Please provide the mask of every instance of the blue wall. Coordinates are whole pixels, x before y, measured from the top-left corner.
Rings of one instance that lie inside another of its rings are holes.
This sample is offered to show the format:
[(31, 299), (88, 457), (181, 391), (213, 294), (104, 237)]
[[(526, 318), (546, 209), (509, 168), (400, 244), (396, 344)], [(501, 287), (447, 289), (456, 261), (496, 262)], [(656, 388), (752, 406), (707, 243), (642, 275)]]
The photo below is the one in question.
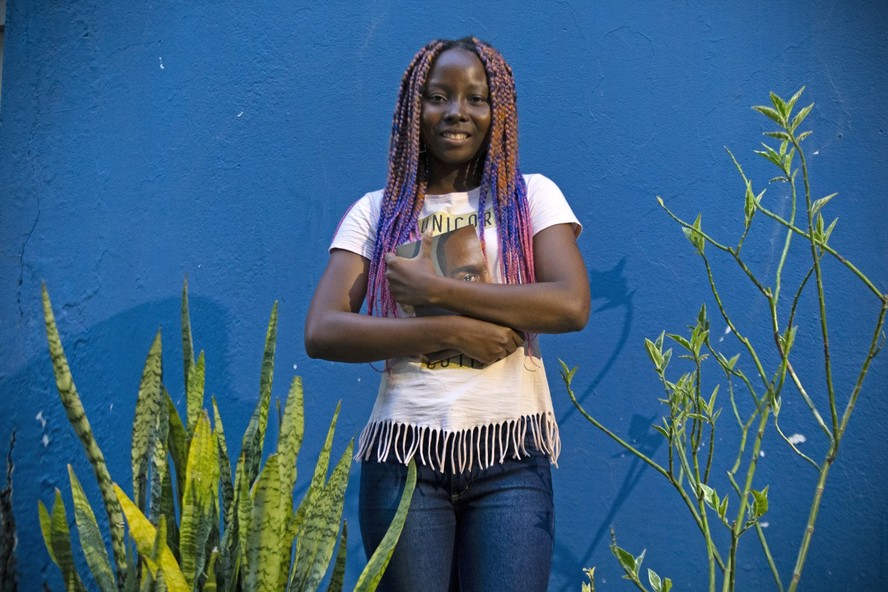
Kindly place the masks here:
[[(17, 429), (15, 497), (22, 589), (62, 588), (39, 537), (35, 500), (50, 501), (54, 487), (69, 491), (64, 466), (70, 462), (96, 498), (87, 466), (54, 391), (39, 307), (39, 282), (47, 282), (84, 404), (117, 479), (128, 484), (131, 418), (142, 364), (157, 325), (164, 329), (166, 384), (180, 398), (178, 299), (183, 276), (189, 276), (196, 347), (207, 350), (208, 392), (218, 396), (228, 434), (241, 434), (256, 398), (262, 341), (272, 302), (281, 300), (275, 395), (284, 396), (292, 373), (304, 376), (309, 424), (300, 469), (308, 472), (337, 399), (344, 399), (337, 450), (359, 431), (374, 399), (377, 375), (371, 367), (307, 360), (301, 343), (308, 301), (326, 260), (326, 245), (344, 209), (362, 193), (383, 185), (390, 116), (400, 75), (415, 50), (431, 37), (476, 34), (499, 47), (515, 68), (520, 100), (523, 170), (545, 173), (559, 183), (586, 227), (580, 243), (590, 271), (594, 313), (581, 334), (543, 338), (565, 446), (556, 480), (558, 534), (552, 590), (578, 590), (584, 566), (597, 565), (600, 590), (629, 590), (607, 548), (611, 524), (627, 549), (648, 549), (646, 564), (674, 579), (677, 590), (703, 589), (703, 544), (666, 484), (577, 417), (557, 376), (557, 358), (582, 366), (574, 385), (590, 410), (659, 458), (665, 450), (648, 426), (660, 412), (658, 384), (643, 349), (643, 338), (684, 328), (708, 296), (700, 261), (654, 200), (658, 194), (687, 219), (702, 211), (705, 228), (730, 243), (740, 230), (743, 188), (722, 147), (730, 146), (760, 190), (773, 174), (755, 154), (766, 122), (748, 108), (774, 90), (786, 96), (807, 84), (804, 100), (816, 102), (807, 143), (815, 194), (842, 193), (829, 208), (841, 218), (831, 242), (869, 273), (881, 291), (888, 289), (886, 97), (888, 93), (888, 6), (883, 2), (536, 2), (532, 10), (509, 3), (327, 2), (126, 2), (10, 0), (0, 114), (0, 445)], [(882, 590), (888, 588), (888, 453), (883, 426), (888, 407), (885, 353), (876, 361), (827, 488), (805, 576), (804, 590)], [(758, 485), (772, 484), (768, 532), (783, 578), (791, 571), (815, 480), (814, 472), (791, 455), (772, 431), (765, 443)], [(839, 391), (844, 400), (864, 352), (855, 337), (875, 320), (878, 302), (829, 259), (831, 314)], [(726, 262), (719, 272), (738, 323), (767, 348), (765, 308)], [(805, 450), (820, 459), (824, 442), (797, 396), (786, 397), (785, 429), (806, 435)], [(783, 238), (763, 223), (746, 246), (757, 271), (773, 270)], [(740, 551), (742, 590), (769, 589), (770, 576), (752, 536)], [(801, 317), (798, 370), (813, 383), (820, 379), (814, 316)], [(351, 538), (350, 583), (363, 565), (357, 535)], [(772, 185), (765, 197), (777, 210), (785, 206), (785, 188)], [(346, 518), (356, 527), (356, 479), (347, 498)], [(733, 436), (726, 411), (724, 439)]]

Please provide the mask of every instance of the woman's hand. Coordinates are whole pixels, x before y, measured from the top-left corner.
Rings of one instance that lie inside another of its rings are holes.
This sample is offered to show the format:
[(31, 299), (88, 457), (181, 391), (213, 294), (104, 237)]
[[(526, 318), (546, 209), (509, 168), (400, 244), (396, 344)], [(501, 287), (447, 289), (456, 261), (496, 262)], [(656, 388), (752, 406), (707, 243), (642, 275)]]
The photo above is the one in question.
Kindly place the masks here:
[(508, 356), (524, 343), (523, 336), (510, 328), (468, 317), (460, 316), (448, 316), (452, 329), (451, 339), (453, 349), (485, 365), (491, 364)]
[(428, 231), (422, 235), (419, 253), (413, 258), (401, 257), (393, 253), (386, 254), (386, 263), (387, 267), (386, 276), (392, 296), (402, 307), (413, 307), (429, 304), (434, 283), (439, 276), (436, 274), (432, 260), (432, 233)]

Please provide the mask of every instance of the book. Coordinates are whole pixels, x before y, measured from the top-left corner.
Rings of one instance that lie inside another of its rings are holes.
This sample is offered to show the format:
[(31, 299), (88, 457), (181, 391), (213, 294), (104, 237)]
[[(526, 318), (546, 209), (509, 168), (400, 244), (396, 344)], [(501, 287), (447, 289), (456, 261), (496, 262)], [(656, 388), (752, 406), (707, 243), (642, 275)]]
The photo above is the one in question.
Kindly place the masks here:
[[(431, 259), (435, 272), (439, 275), (462, 281), (489, 282), (491, 278), (475, 226), (469, 225), (433, 236), (431, 244)], [(414, 258), (420, 254), (421, 240), (400, 245), (394, 251), (399, 257)], [(418, 306), (413, 309), (415, 316), (430, 316), (459, 314), (447, 309), (430, 306)], [(461, 354), (453, 349), (425, 355), (424, 360), (429, 364), (447, 359)]]

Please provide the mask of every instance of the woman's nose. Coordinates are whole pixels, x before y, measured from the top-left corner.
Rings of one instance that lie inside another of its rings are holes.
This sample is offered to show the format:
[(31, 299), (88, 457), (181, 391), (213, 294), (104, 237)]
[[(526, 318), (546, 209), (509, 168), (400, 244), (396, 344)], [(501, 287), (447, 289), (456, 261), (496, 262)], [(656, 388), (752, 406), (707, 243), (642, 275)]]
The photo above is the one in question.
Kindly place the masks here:
[(466, 109), (464, 101), (458, 100), (454, 100), (449, 102), (445, 117), (449, 120), (461, 120), (465, 118)]

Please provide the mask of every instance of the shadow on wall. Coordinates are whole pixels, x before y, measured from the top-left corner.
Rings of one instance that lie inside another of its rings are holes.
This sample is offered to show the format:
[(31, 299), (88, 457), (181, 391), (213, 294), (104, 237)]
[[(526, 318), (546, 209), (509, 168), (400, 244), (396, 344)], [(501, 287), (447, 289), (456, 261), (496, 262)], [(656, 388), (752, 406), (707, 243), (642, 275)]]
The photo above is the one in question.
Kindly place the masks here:
[[(50, 506), (56, 487), (62, 491), (70, 519), (72, 510), (66, 464), (72, 464), (94, 508), (102, 508), (98, 487), (81, 446), (68, 422), (56, 389), (41, 319), (31, 326), (41, 331), (42, 346), (22, 369), (9, 376), (0, 377), (0, 441), (7, 443), (13, 430), (17, 431), (13, 508), (18, 534), (17, 550), (19, 582), (47, 581), (52, 589), (63, 588), (58, 571), (51, 563), (40, 534), (37, 507), (38, 498)], [(164, 382), (177, 405), (183, 400), (181, 325), (181, 299), (169, 298), (128, 309), (77, 334), (67, 333), (64, 313), (56, 308), (57, 321), (73, 376), (93, 431), (106, 458), (112, 478), (129, 491), (131, 480), (130, 455), (131, 429), (142, 369), (152, 340), (159, 326), (163, 335)], [(224, 396), (231, 393), (230, 348), (227, 337), (233, 317), (216, 302), (207, 298), (189, 297), (195, 350), (206, 349), (213, 363), (208, 363), (207, 392)], [(75, 542), (78, 571), (85, 574), (86, 564)], [(107, 533), (107, 517), (103, 511), (96, 511), (100, 528)]]
[[(614, 348), (588, 386), (576, 396), (584, 408), (596, 392), (596, 388), (608, 375), (626, 346), (632, 326), (635, 311), (633, 299), (636, 290), (630, 290), (625, 276), (626, 258), (624, 257), (613, 268), (606, 270), (591, 269), (589, 274), (593, 303), (597, 303), (594, 314), (617, 308), (622, 311), (622, 322)], [(554, 563), (553, 573), (571, 573), (576, 570), (578, 565), (586, 565), (601, 543), (610, 544), (608, 536), (610, 526), (633, 490), (638, 484), (647, 467), (637, 457), (633, 457), (610, 508), (597, 528), (587, 547), (578, 553), (570, 550), (567, 546), (556, 541), (556, 551), (553, 557)], [(664, 440), (649, 429), (657, 416), (645, 417), (635, 414), (630, 421), (628, 437), (644, 453), (652, 457), (661, 446)], [(571, 405), (558, 419), (559, 424), (564, 424), (579, 411)], [(623, 458), (622, 452), (617, 452), (613, 458)]]
[[(616, 345), (604, 364), (586, 389), (581, 393), (577, 393), (577, 399), (584, 407), (588, 398), (595, 393), (596, 388), (608, 374), (624, 349), (629, 337), (634, 315), (633, 297), (635, 290), (629, 290), (624, 272), (626, 264), (625, 256), (612, 269), (603, 271), (591, 269), (589, 275), (589, 279), (592, 290), (592, 298), (593, 304), (597, 301), (604, 301), (593, 310), (593, 314), (613, 309), (623, 309), (623, 321)], [(565, 423), (578, 411), (572, 405), (561, 417), (557, 418), (559, 424)]]

